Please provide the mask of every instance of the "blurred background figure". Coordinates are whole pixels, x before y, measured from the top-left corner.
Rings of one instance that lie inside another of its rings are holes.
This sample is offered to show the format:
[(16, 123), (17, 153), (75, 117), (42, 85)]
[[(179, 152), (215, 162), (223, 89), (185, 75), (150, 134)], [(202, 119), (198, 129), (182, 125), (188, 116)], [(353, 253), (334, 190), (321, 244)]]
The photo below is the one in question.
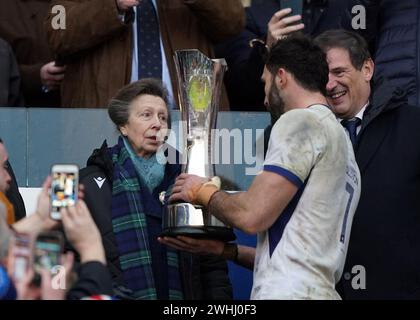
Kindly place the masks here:
[(5, 166), (7, 162), (7, 152), (3, 144), (0, 142), (0, 265), (7, 254), (8, 245), (9, 243), (10, 231), (8, 227), (9, 223), (7, 222), (11, 220), (10, 203), (5, 197), (5, 193), (8, 189), (10, 184), (11, 178), (6, 169), (5, 171)]
[[(217, 46), (217, 56), (226, 58), (229, 67), (225, 81), (226, 86), (232, 111), (265, 111), (263, 85), (260, 79), (262, 74), (264, 65), (259, 46), (251, 47), (249, 42), (253, 39), (258, 39), (269, 44), (279, 37), (300, 30), (309, 35), (315, 36), (326, 30), (340, 28), (351, 29), (352, 7), (359, 1), (351, 0), (303, 0), (302, 17), (288, 17), (290, 12), (282, 11), (282, 0), (265, 0), (263, 1), (252, 1), (250, 7), (246, 8), (246, 26), (240, 35), (222, 43)], [(299, 24), (292, 26), (293, 23)]]
[(23, 93), (25, 100), (25, 106), (30, 107), (61, 107), (59, 90), (60, 85), (64, 77), (65, 67), (58, 66), (53, 54), (49, 48), (47, 41), (46, 33), (44, 29), (44, 20), (48, 14), (50, 1), (48, 0), (2, 0), (0, 3), (0, 36), (10, 44), (15, 54), (18, 64), (21, 76)]
[[(46, 24), (50, 44), (55, 53), (62, 56), (67, 65), (66, 76), (63, 83), (62, 102), (65, 107), (106, 107), (110, 98), (124, 85), (143, 78), (153, 77), (162, 79), (169, 90), (171, 107), (176, 107), (174, 99), (178, 94), (173, 56), (175, 50), (197, 48), (209, 57), (214, 57), (214, 43), (224, 40), (239, 33), (245, 25), (245, 14), (241, 0), (214, 0), (210, 1), (182, 0), (53, 0), (50, 6), (63, 5), (66, 10), (66, 28), (54, 30), (51, 23), (56, 15), (50, 14)], [(229, 107), (226, 95), (221, 109), (225, 110)]]
[[(35, 273), (35, 267), (34, 263), (35, 253), (33, 242), (39, 234), (57, 228), (59, 222), (50, 219), (50, 202), (49, 190), (51, 186), (51, 179), (49, 176), (45, 181), (41, 192), (39, 196), (36, 211), (30, 216), (12, 224), (7, 221), (9, 212), (7, 199), (0, 198), (0, 300), (29, 299), (57, 300), (70, 299), (80, 299), (98, 295), (113, 296), (111, 277), (106, 265), (105, 254), (100, 234), (83, 199), (83, 191), (79, 192), (80, 197), (76, 206), (61, 209), (63, 227), (66, 237), (80, 257), (80, 264), (77, 269), (77, 280), (73, 278), (73, 252), (63, 254), (59, 263), (63, 271), (53, 274), (52, 270), (42, 269), (38, 270), (40, 277), (39, 283), (34, 279)], [(7, 151), (3, 144), (0, 144), (0, 194), (7, 189), (11, 179), (4, 167), (7, 156)], [(26, 243), (16, 241), (17, 237), (27, 239)], [(61, 281), (63, 285), (53, 286)], [(7, 273), (4, 271), (7, 265)]]
[(416, 0), (395, 1), (391, 0), (361, 0), (360, 2), (366, 7), (367, 13), (367, 29), (365, 33), (369, 38), (376, 40), (369, 46), (374, 49), (375, 72), (373, 81), (377, 83), (380, 78), (387, 78), (393, 87), (399, 87), (406, 91), (409, 105), (420, 106), (420, 94), (419, 96), (420, 85), (420, 2)]
[(9, 44), (0, 38), (0, 107), (24, 107), (24, 102), (21, 90), (21, 80), (17, 63), (15, 57), (11, 48)]
[(2, 171), (3, 181), (0, 185), (0, 199), (6, 207), (8, 212), (7, 217), (7, 221), (9, 225), (10, 225), (26, 216), (26, 212), (24, 203), (21, 195), (19, 191), (16, 179), (12, 168), (10, 163), (8, 159), (8, 154), (1, 138), (0, 139), (0, 164), (2, 165), (1, 170)]

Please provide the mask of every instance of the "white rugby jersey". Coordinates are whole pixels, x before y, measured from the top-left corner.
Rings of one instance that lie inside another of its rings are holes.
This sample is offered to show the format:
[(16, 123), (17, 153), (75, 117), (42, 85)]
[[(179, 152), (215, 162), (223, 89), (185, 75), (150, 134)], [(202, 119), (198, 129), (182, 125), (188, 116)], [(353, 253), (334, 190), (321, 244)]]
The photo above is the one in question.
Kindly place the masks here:
[(343, 271), (353, 216), (357, 206), (360, 194), (360, 173), (356, 163), (352, 145), (343, 128), (329, 108), (323, 105), (314, 105), (304, 109), (296, 109), (286, 112), (274, 125), (271, 133), (268, 150), (264, 164), (264, 170), (279, 174), (298, 186), (299, 190), (272, 226), (266, 231), (259, 233), (254, 268), (254, 280), (251, 299), (341, 299), (334, 287)]

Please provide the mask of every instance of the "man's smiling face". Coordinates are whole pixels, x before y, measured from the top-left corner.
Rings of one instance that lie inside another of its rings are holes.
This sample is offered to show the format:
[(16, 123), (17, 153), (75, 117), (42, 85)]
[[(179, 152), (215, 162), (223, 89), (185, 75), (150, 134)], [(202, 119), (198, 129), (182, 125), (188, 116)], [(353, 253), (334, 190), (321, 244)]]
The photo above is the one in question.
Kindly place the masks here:
[(326, 52), (327, 56), (327, 60), (329, 67), (329, 81), (327, 85), (327, 99), (334, 112), (339, 118), (346, 119), (354, 117), (368, 101), (370, 94), (370, 82), (373, 72), (373, 63), (371, 59), (364, 62), (360, 70), (356, 69), (351, 62), (349, 54), (347, 50), (342, 48), (331, 48)]

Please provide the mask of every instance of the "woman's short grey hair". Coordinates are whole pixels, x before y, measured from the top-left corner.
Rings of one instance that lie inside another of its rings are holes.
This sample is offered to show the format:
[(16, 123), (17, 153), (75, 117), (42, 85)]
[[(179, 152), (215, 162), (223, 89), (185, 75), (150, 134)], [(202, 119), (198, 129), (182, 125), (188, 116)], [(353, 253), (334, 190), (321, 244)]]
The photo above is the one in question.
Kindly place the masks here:
[(142, 95), (150, 95), (160, 97), (165, 103), (168, 113), (168, 127), (170, 128), (171, 123), (170, 112), (168, 105), (169, 95), (161, 80), (152, 78), (146, 78), (132, 83), (119, 90), (115, 97), (110, 100), (108, 107), (108, 112), (109, 116), (118, 129), (127, 124), (130, 112), (130, 105), (136, 98)]

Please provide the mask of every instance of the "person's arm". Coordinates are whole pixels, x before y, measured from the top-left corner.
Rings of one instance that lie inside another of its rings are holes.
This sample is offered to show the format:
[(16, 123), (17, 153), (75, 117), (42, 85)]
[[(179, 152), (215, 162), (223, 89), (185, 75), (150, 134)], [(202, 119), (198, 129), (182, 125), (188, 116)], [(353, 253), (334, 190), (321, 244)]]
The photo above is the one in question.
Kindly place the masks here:
[(270, 139), (269, 147), (264, 164), (264, 171), (255, 178), (248, 191), (234, 194), (229, 194), (219, 190), (216, 184), (194, 175), (182, 174), (177, 179), (169, 202), (182, 200), (207, 207), (210, 213), (229, 225), (237, 228), (247, 233), (254, 234), (269, 229), (284, 210), (299, 188), (303, 186), (305, 181), (309, 176), (312, 169), (318, 160), (323, 154), (328, 145), (328, 139), (322, 124), (316, 116), (305, 109), (287, 111), (274, 125)]
[(81, 264), (93, 261), (99, 262), (106, 265), (105, 252), (104, 250), (100, 233), (92, 218), (88, 208), (83, 200), (79, 199), (76, 206), (68, 207), (61, 209), (63, 227), (68, 240), (80, 255)]
[(239, 229), (250, 234), (254, 234), (267, 229), (274, 223), (278, 216), (284, 209), (295, 194), (297, 190), (297, 186), (284, 177), (273, 172), (263, 171), (254, 180), (248, 191), (234, 194), (230, 194), (218, 190), (214, 185), (210, 184), (203, 185), (203, 179), (197, 176), (185, 174), (181, 174), (178, 178), (173, 189), (173, 193), (169, 200), (174, 201), (183, 200), (194, 204), (206, 206), (212, 214), (228, 225)]
[(106, 295), (111, 296), (113, 292), (111, 276), (106, 264), (105, 252), (100, 233), (84, 201), (79, 199), (75, 207), (64, 208), (61, 210), (63, 226), (68, 240), (80, 255), (81, 265), (78, 271), (78, 280), (71, 290), (67, 295), (67, 299), (78, 299), (95, 295)]
[(192, 11), (196, 16), (202, 29), (209, 38), (216, 42), (218, 42), (238, 34), (242, 31), (245, 25), (245, 13), (244, 8), (240, 0), (214, 0), (210, 1), (206, 0), (184, 0), (184, 2)]
[[(64, 300), (68, 286), (71, 281), (72, 275), (71, 271), (73, 266), (74, 258), (73, 254), (70, 252), (61, 256), (61, 265), (65, 273), (59, 272), (55, 275), (51, 274), (51, 270), (43, 267), (40, 271), (41, 281), (40, 286), (34, 284), (33, 280), (35, 273), (34, 268), (29, 268), (22, 279), (15, 279), (15, 283), (17, 294), (17, 300)], [(60, 284), (58, 287), (53, 284)]]
[(79, 266), (77, 274), (78, 274), (78, 280), (74, 285), (69, 291), (66, 296), (66, 300), (78, 300), (83, 298), (90, 297), (96, 295), (102, 295), (113, 296), (113, 291), (112, 282), (110, 273), (107, 267), (102, 263), (98, 261), (90, 261)]
[[(74, 54), (92, 48), (113, 38), (131, 26), (132, 20), (123, 21), (120, 16), (120, 12), (116, 0), (91, 0), (87, 1), (69, 0), (53, 0), (51, 2), (49, 14), (46, 20), (45, 25), (50, 46), (57, 55), (64, 56)], [(58, 4), (65, 7), (66, 28), (54, 30), (53, 21), (56, 15), (51, 13), (51, 9)], [(133, 0), (124, 0), (133, 2), (132, 7), (137, 2)]]
[[(273, 45), (276, 41), (297, 31), (304, 29), (304, 25), (301, 21), (302, 17), (300, 15), (296, 15), (288, 16), (292, 10), (290, 8), (286, 8), (278, 11), (273, 15), (268, 24), (268, 29), (266, 43), (269, 47)], [(300, 23), (293, 25), (293, 23), (296, 23), (300, 21)]]
[(235, 263), (248, 269), (253, 270), (254, 266), (255, 257), (256, 249), (253, 247), (241, 245), (238, 245), (238, 251), (236, 259), (234, 261)]
[(255, 256), (255, 248), (236, 244), (234, 243), (226, 243), (220, 240), (204, 239), (196, 239), (184, 236), (179, 236), (175, 238), (167, 237), (158, 238), (159, 242), (170, 246), (176, 249), (189, 252), (194, 254), (207, 255), (214, 255), (231, 261), (248, 269), (253, 269)]
[(16, 232), (21, 233), (36, 234), (42, 231), (50, 230), (57, 226), (58, 222), (51, 219), (50, 216), (50, 204), (49, 189), (51, 185), (51, 177), (48, 177), (44, 182), (41, 193), (38, 198), (37, 208), (35, 213), (13, 224), (13, 228)]

